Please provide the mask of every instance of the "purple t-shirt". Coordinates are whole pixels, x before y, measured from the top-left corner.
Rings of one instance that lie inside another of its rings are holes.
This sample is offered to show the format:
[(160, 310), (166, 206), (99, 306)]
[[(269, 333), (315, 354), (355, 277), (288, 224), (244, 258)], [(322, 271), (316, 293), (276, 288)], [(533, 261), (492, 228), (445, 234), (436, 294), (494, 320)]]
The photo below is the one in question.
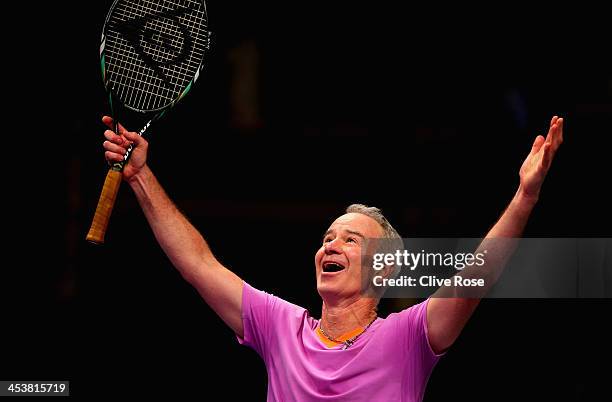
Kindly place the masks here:
[(306, 310), (282, 299), (256, 289), (244, 282), (242, 299), (242, 314), (244, 330), (244, 338), (237, 337), (239, 342), (254, 349), (264, 360), (268, 375), (268, 401), (290, 402), (325, 401), (404, 402), (421, 401), (429, 375), (440, 357), (433, 352), (427, 339), (426, 309), (428, 300), (397, 313), (390, 314), (386, 319), (378, 318), (356, 341), (350, 348), (342, 351), (341, 346), (329, 348), (320, 339), (315, 331), (319, 321), (310, 317)]

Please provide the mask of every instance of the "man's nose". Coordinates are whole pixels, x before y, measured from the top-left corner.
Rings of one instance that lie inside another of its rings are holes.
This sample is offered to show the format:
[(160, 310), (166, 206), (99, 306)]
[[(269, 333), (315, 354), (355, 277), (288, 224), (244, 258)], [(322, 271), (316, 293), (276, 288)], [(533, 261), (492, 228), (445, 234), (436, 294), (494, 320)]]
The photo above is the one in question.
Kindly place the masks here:
[(324, 246), (326, 255), (327, 254), (335, 254), (340, 253), (341, 249), (340, 248), (340, 243), (337, 238), (335, 240), (327, 242)]

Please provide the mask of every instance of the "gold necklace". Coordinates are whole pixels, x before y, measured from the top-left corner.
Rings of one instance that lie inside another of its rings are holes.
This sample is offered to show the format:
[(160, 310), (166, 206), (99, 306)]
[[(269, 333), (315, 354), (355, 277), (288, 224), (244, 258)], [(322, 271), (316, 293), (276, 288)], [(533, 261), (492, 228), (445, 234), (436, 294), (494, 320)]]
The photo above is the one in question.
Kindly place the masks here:
[(378, 317), (374, 317), (374, 318), (363, 330), (363, 331), (351, 338), (343, 341), (338, 340), (334, 338), (333, 338), (326, 333), (322, 326), (322, 319), (319, 324), (319, 328), (321, 332), (327, 339), (331, 341), (339, 344), (343, 344), (342, 350), (346, 350), (347, 349), (354, 344), (358, 337), (359, 337), (364, 333), (367, 331), (367, 330), (377, 318)]

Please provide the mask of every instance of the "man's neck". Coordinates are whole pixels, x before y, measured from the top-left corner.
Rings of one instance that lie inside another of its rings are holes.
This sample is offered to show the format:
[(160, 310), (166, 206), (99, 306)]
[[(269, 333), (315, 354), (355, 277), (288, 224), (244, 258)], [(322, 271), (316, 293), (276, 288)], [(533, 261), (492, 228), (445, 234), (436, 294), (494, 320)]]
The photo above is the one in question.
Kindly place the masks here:
[(335, 303), (323, 302), (321, 320), (321, 324), (327, 334), (333, 338), (337, 338), (359, 327), (365, 328), (369, 324), (376, 318), (376, 300), (369, 298), (360, 298), (353, 301), (347, 301)]

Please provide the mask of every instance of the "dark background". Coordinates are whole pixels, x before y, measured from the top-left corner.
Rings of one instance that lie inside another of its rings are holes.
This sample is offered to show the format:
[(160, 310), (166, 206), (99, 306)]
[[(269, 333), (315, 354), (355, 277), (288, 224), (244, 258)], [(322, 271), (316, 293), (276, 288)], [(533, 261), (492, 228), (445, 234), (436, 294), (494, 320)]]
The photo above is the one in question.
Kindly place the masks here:
[[(598, 9), (534, 8), (515, 3), (468, 7), (316, 2), (267, 5), (260, 2), (210, 1), (208, 7), (214, 46), (204, 75), (182, 104), (149, 131), (150, 165), (175, 202), (205, 236), (220, 260), (249, 283), (320, 314), (313, 260), (323, 232), (349, 203), (360, 202), (380, 207), (403, 236), (482, 236), (494, 223), (517, 189), (519, 168), (537, 134), (544, 134), (553, 114), (565, 117), (565, 138), (526, 231), (528, 237), (610, 237), (609, 121), (612, 116), (612, 70), (606, 13)], [(15, 68), (4, 84), (13, 101), (4, 122), (6, 181), (2, 278), (2, 346), (0, 380), (69, 379), (73, 395), (86, 397), (124, 393), (136, 396), (178, 393), (203, 400), (265, 400), (266, 370), (254, 352), (237, 344), (231, 333), (173, 268), (158, 247), (128, 186), (123, 185), (104, 246), (96, 247), (84, 242), (107, 168), (103, 160), (101, 115), (109, 110), (100, 76), (98, 53), (100, 34), (109, 2), (45, 4), (11, 33), (17, 39), (4, 47), (6, 64)], [(539, 400), (595, 401), (609, 398), (611, 300), (567, 300), (485, 300), (430, 378), (425, 400)], [(383, 302), (382, 314), (402, 308), (399, 303)]]

